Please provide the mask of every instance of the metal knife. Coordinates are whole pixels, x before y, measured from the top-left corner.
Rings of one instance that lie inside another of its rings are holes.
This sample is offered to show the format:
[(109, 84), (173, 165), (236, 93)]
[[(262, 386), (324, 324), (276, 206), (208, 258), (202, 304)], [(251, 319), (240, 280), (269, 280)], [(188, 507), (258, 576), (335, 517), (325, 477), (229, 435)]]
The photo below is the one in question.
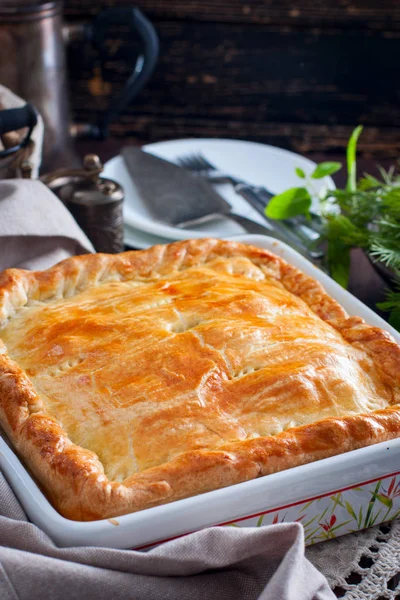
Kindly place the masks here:
[[(312, 217), (311, 222), (314, 227), (310, 227), (305, 221), (305, 217), (296, 217), (289, 219), (285, 219), (284, 225), (296, 236), (307, 245), (315, 247), (321, 241), (321, 231), (320, 227), (321, 221), (319, 217)], [(238, 184), (234, 190), (239, 194), (260, 214), (266, 219), (265, 210), (271, 198), (271, 193), (267, 191), (263, 188), (246, 184)], [(321, 249), (315, 249), (315, 253), (322, 257), (324, 253)], [(275, 226), (279, 227), (279, 220)]]
[[(274, 194), (265, 188), (247, 183), (230, 175), (218, 172), (211, 167), (200, 171), (197, 169), (191, 171), (203, 177), (208, 181), (213, 184), (227, 183), (232, 185), (235, 192), (241, 196), (261, 215), (266, 219), (265, 209), (270, 200), (274, 197)], [(321, 219), (319, 215), (311, 213), (312, 228), (300, 217), (296, 217), (292, 219), (286, 219), (285, 224), (307, 245), (315, 245), (321, 240)], [(190, 162), (189, 165), (182, 162), (182, 167), (190, 171)], [(320, 249), (319, 253), (322, 257), (323, 253)]]
[[(189, 171), (193, 174), (204, 178), (213, 185), (225, 183), (232, 185), (235, 192), (241, 196), (267, 221), (272, 221), (265, 215), (265, 209), (269, 202), (275, 195), (264, 187), (248, 183), (241, 179), (227, 172), (221, 171), (202, 154), (194, 152), (176, 158), (176, 164)], [(312, 249), (315, 257), (323, 258), (324, 252), (319, 245), (321, 241), (321, 221), (320, 217), (311, 213), (311, 223), (303, 217), (295, 217), (291, 219), (285, 219), (286, 230), (288, 229), (309, 248)], [(275, 229), (279, 229), (279, 224), (275, 223)]]
[(121, 154), (135, 186), (140, 196), (146, 204), (154, 218), (159, 221), (173, 226), (182, 228), (196, 225), (220, 218), (227, 218), (240, 224), (248, 233), (268, 235), (289, 244), (302, 254), (313, 260), (320, 257), (319, 253), (309, 248), (282, 222), (270, 222), (266, 220), (264, 225), (247, 218), (234, 212), (230, 204), (217, 193), (212, 186), (204, 179), (193, 175), (188, 171), (176, 165), (142, 150), (136, 147), (129, 146), (122, 149)]

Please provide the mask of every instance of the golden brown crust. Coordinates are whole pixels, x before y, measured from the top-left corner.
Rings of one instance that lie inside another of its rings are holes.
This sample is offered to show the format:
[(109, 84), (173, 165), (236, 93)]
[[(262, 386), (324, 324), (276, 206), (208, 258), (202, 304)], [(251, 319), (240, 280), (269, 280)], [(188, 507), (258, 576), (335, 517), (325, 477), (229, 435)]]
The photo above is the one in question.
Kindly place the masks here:
[[(268, 251), (237, 243), (210, 239), (185, 241), (138, 252), (129, 252), (114, 256), (102, 255), (86, 255), (69, 259), (44, 272), (31, 272), (11, 269), (0, 275), (0, 333), (24, 307), (53, 303), (97, 286), (114, 281), (153, 281), (212, 263), (219, 269), (232, 268), (233, 263), (225, 260), (237, 257), (234, 276), (241, 276), (242, 266), (248, 275), (254, 265), (269, 281), (304, 301), (321, 320), (329, 324), (353, 348), (361, 351), (360, 361), (374, 385), (374, 394), (386, 399), (387, 408), (375, 410), (368, 407), (368, 414), (354, 414), (354, 410), (344, 416), (333, 416), (295, 427), (289, 424), (276, 435), (262, 435), (253, 439), (221, 437), (221, 444), (210, 449), (202, 448), (175, 453), (168, 461), (127, 476), (122, 482), (108, 480), (97, 454), (72, 443), (59, 422), (46, 411), (46, 405), (27, 373), (8, 354), (0, 338), (0, 422), (16, 448), (43, 486), (51, 501), (64, 516), (78, 520), (88, 520), (116, 516), (229, 485), (400, 436), (400, 347), (388, 333), (368, 325), (359, 317), (348, 317), (343, 308), (327, 294), (319, 283)], [(221, 395), (217, 382), (210, 382), (210, 394)], [(223, 402), (232, 397), (232, 383), (228, 381), (228, 392), (224, 391)], [(191, 338), (191, 352), (196, 342)], [(243, 266), (239, 259), (244, 259), (248, 262)]]

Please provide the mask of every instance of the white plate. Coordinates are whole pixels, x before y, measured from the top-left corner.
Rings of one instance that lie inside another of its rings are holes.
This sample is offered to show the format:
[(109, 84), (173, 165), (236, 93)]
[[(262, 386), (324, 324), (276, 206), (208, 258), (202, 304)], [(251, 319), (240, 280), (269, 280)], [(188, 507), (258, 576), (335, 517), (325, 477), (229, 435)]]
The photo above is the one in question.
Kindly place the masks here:
[(134, 249), (145, 249), (158, 244), (166, 244), (171, 243), (171, 239), (161, 237), (150, 234), (137, 229), (125, 224), (124, 231), (124, 244)]
[[(178, 157), (199, 151), (220, 170), (253, 184), (265, 187), (276, 194), (291, 187), (301, 185), (301, 180), (295, 175), (295, 168), (300, 166), (308, 175), (315, 169), (315, 162), (292, 152), (271, 146), (247, 141), (216, 139), (185, 139), (149, 144), (142, 148), (147, 151), (174, 163)], [(234, 222), (224, 219), (191, 229), (181, 229), (155, 221), (145, 204), (137, 193), (121, 156), (116, 156), (105, 164), (103, 175), (120, 183), (125, 191), (124, 216), (126, 224), (144, 232), (174, 240), (205, 237), (225, 237), (243, 234), (243, 229)], [(263, 219), (247, 202), (235, 193), (230, 185), (218, 186), (218, 191), (232, 206), (236, 212), (262, 223)], [(314, 186), (318, 191), (323, 188), (335, 189), (334, 182), (329, 176), (320, 180), (315, 180)]]
[[(88, 522), (78, 522), (65, 519), (52, 507), (21, 462), (0, 435), (0, 466), (31, 521), (37, 525), (60, 546), (92, 545), (119, 548), (136, 548), (171, 538), (205, 527), (260, 513), (276, 507), (320, 496), (329, 492), (365, 482), (397, 471), (400, 463), (400, 438), (311, 463), (284, 471), (182, 500), (111, 519)], [(319, 280), (331, 296), (337, 299), (351, 315), (359, 315), (372, 325), (386, 329), (400, 342), (400, 334), (376, 314), (315, 266), (285, 244), (267, 236), (248, 235), (240, 237), (240, 241), (273, 251), (304, 272)]]

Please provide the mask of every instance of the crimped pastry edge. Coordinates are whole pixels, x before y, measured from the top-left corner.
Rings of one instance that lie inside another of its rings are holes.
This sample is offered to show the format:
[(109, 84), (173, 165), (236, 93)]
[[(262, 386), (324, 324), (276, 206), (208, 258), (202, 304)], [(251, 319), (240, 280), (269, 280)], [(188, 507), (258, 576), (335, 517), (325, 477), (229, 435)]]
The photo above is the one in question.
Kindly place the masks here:
[[(73, 444), (56, 420), (45, 413), (43, 403), (23, 370), (8, 355), (0, 339), (0, 421), (15, 447), (44, 488), (50, 500), (63, 516), (76, 520), (92, 520), (117, 516), (227, 486), (400, 436), (400, 406), (396, 405), (374, 412), (341, 418), (330, 418), (288, 430), (277, 435), (226, 444), (217, 449), (187, 452), (164, 464), (133, 475), (121, 483), (109, 481), (98, 458), (94, 453)], [(269, 251), (240, 243), (209, 239), (178, 242), (141, 251), (131, 251), (116, 255), (97, 254), (72, 257), (45, 271), (37, 272), (9, 269), (0, 274), (0, 329), (21, 307), (33, 302), (46, 302), (70, 296), (89, 287), (113, 280), (154, 278), (204, 263), (216, 257), (242, 256), (248, 258), (292, 293), (304, 300), (316, 314), (337, 330), (350, 343), (363, 348), (373, 359), (383, 380), (395, 388), (400, 387), (400, 347), (390, 334), (376, 327), (369, 326), (360, 317), (348, 317), (345, 311), (323, 288), (321, 284)]]

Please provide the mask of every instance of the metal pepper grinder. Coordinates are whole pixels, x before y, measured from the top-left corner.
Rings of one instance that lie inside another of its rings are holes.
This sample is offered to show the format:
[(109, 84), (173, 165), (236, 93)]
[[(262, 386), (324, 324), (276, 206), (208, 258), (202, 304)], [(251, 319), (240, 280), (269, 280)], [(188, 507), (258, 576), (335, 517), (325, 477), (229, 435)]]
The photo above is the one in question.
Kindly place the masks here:
[(124, 192), (122, 187), (116, 182), (107, 178), (100, 177), (103, 166), (98, 156), (93, 154), (87, 154), (83, 161), (83, 168), (77, 169), (60, 169), (42, 176), (41, 181), (47, 185), (60, 199), (70, 211), (77, 222), (93, 244), (97, 252), (114, 253), (120, 252), (124, 249), (123, 238), (123, 206)]

